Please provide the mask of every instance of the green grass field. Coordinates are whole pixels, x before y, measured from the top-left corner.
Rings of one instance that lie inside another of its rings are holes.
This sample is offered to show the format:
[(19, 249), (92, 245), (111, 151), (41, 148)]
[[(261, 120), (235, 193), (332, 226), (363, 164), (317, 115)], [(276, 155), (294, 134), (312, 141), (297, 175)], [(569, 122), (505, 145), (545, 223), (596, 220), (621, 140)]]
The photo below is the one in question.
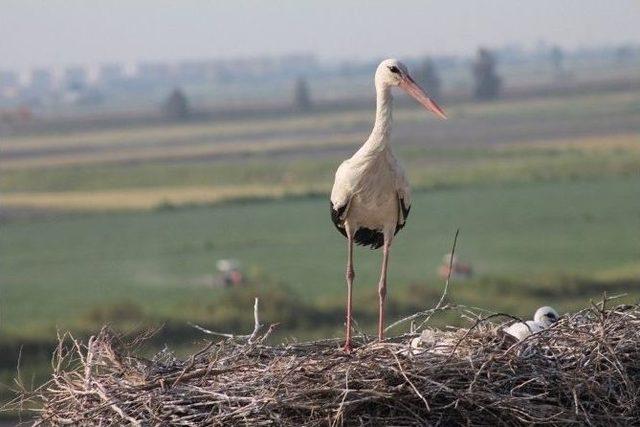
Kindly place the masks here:
[[(250, 275), (289, 286), (307, 301), (342, 296), (345, 242), (330, 224), (326, 198), (303, 198), (151, 212), (74, 216), (4, 224), (1, 238), (2, 302), (4, 333), (43, 336), (59, 328), (86, 326), (88, 315), (98, 307), (128, 302), (155, 318), (207, 321), (208, 309), (225, 290), (215, 290), (202, 284), (201, 278), (213, 273), (216, 259), (231, 257), (240, 258)], [(415, 195), (409, 226), (397, 239), (392, 256), (390, 292), (417, 282), (438, 290), (441, 285), (434, 276), (443, 254), (448, 251), (455, 228), (460, 227), (459, 255), (473, 264), (479, 278), (507, 279), (524, 283), (547, 282), (550, 287), (564, 276), (617, 279), (640, 274), (639, 256), (640, 202), (640, 177), (621, 177), (574, 181), (502, 185), (420, 192)], [(518, 286), (505, 290), (498, 300), (477, 294), (473, 282), (456, 284), (454, 294), (481, 301), (490, 310), (516, 309), (521, 315), (535, 305), (523, 300)], [(374, 295), (380, 253), (362, 249), (356, 252), (357, 273), (356, 304)], [(423, 301), (426, 308), (434, 301)]]
[[(2, 224), (0, 239), (2, 333), (8, 336), (50, 337), (57, 327), (88, 330), (110, 317), (126, 301), (142, 320), (209, 321), (222, 292), (205, 285), (219, 258), (240, 258), (252, 281), (285, 285), (300, 297), (316, 305), (337, 305), (343, 293), (344, 243), (329, 223), (326, 202), (334, 171), (345, 154), (312, 155), (303, 142), (294, 158), (273, 156), (264, 139), (277, 141), (279, 135), (311, 133), (321, 146), (333, 144), (330, 135), (347, 136), (370, 120), (370, 110), (234, 123), (189, 124), (35, 137), (13, 137), (5, 142), (9, 150), (52, 149), (33, 158), (45, 167), (24, 165), (3, 169), (0, 184), (4, 207), (56, 213), (50, 216), (12, 220)], [(455, 118), (477, 118), (477, 130), (490, 136), (481, 143), (458, 144), (455, 138), (443, 145), (406, 144), (407, 133), (397, 141), (396, 153), (406, 166), (416, 194), (409, 226), (394, 246), (391, 276), (393, 287), (401, 289), (415, 285), (437, 291), (441, 287), (434, 274), (457, 226), (462, 229), (460, 255), (474, 265), (477, 280), (460, 285), (459, 294), (470, 301), (496, 303), (526, 311), (534, 304), (517, 303), (525, 283), (533, 288), (571, 277), (608, 281), (638, 277), (638, 241), (631, 231), (639, 225), (640, 183), (640, 135), (632, 128), (613, 134), (537, 140), (529, 138), (493, 143), (491, 128), (479, 126), (486, 122), (508, 130), (512, 123), (560, 126), (567, 122), (581, 124), (611, 112), (629, 118), (639, 110), (640, 92), (476, 104), (461, 104), (452, 109), (451, 129), (466, 123)], [(259, 140), (250, 143), (260, 148), (249, 157), (226, 162), (157, 162), (155, 156), (143, 157), (160, 143), (189, 152), (201, 143), (242, 150), (251, 134)], [(58, 150), (76, 147), (129, 147), (143, 153), (141, 164), (83, 163), (82, 153), (63, 154), (74, 161), (69, 165), (55, 163)], [(359, 251), (357, 299), (373, 296), (380, 254)], [(396, 118), (400, 130), (425, 120), (424, 111), (400, 108)], [(477, 289), (491, 281), (487, 277), (520, 284), (499, 297)], [(228, 137), (239, 138), (233, 145), (223, 141)], [(355, 147), (353, 135), (344, 147)], [(413, 129), (421, 136), (423, 127)]]

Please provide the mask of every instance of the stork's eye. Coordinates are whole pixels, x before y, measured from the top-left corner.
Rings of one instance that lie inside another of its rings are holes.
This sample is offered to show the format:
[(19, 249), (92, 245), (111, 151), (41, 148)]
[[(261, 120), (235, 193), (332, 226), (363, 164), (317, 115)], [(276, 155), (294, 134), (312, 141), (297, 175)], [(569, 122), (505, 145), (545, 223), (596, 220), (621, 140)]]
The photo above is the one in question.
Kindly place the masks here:
[(394, 66), (389, 66), (391, 67), (388, 67), (391, 72), (394, 73), (398, 74), (400, 73), (400, 69), (399, 71), (398, 67)]

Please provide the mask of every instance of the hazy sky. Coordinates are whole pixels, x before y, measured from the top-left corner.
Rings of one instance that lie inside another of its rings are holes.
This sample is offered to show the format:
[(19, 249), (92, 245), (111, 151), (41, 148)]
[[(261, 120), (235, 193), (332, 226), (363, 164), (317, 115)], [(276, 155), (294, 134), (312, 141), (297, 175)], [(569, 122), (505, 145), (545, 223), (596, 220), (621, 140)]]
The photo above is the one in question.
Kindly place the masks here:
[(0, 68), (23, 68), (36, 65), (57, 65), (111, 61), (166, 60), (212, 57), (237, 57), (302, 52), (315, 53), (322, 59), (415, 55), (431, 53), (470, 53), (479, 45), (500, 46), (509, 43), (519, 43), (529, 47), (541, 40), (567, 47), (610, 44), (624, 42), (640, 43), (640, 0), (388, 0), (384, 1), (216, 0), (0, 0)]

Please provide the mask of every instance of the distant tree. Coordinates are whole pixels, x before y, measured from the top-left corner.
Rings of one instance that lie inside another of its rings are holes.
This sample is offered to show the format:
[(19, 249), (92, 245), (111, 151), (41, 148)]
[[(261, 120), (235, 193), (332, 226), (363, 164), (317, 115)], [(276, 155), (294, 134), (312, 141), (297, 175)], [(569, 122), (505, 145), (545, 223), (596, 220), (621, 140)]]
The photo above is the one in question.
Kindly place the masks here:
[(294, 97), (293, 101), (295, 109), (299, 111), (309, 111), (312, 107), (312, 105), (309, 88), (307, 82), (304, 78), (298, 78), (295, 83), (294, 90)]
[(441, 85), (441, 81), (434, 62), (431, 59), (427, 58), (423, 63), (418, 72), (418, 80), (430, 97), (435, 99), (437, 101), (441, 101), (441, 95), (440, 91)]
[(190, 109), (187, 97), (179, 88), (173, 89), (173, 91), (165, 101), (162, 108), (163, 113), (165, 117), (171, 120), (183, 120), (189, 117), (190, 113)]
[(550, 60), (553, 68), (556, 74), (559, 75), (563, 73), (564, 69), (564, 53), (562, 49), (558, 46), (554, 46), (550, 51)]
[(483, 48), (479, 48), (476, 59), (472, 66), (472, 70), (475, 82), (474, 97), (478, 100), (487, 100), (496, 99), (499, 95), (502, 84), (502, 80), (496, 73), (496, 60), (494, 54), (488, 50)]

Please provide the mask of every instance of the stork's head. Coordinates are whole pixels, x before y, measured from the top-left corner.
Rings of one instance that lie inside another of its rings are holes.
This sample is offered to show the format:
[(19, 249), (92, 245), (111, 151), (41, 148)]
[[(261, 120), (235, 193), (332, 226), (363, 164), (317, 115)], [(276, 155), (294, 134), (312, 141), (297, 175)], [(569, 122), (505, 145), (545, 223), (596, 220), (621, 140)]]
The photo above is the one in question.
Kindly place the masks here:
[(447, 118), (443, 110), (433, 100), (429, 98), (425, 92), (413, 79), (409, 74), (406, 65), (395, 59), (386, 59), (380, 63), (376, 71), (375, 78), (376, 87), (384, 88), (396, 86), (401, 88), (415, 99), (428, 110), (432, 112), (439, 117), (443, 119)]
[(544, 306), (539, 308), (535, 313), (534, 317), (534, 321), (540, 324), (545, 328), (550, 326), (558, 320), (559, 316), (557, 312), (553, 308), (548, 306)]

